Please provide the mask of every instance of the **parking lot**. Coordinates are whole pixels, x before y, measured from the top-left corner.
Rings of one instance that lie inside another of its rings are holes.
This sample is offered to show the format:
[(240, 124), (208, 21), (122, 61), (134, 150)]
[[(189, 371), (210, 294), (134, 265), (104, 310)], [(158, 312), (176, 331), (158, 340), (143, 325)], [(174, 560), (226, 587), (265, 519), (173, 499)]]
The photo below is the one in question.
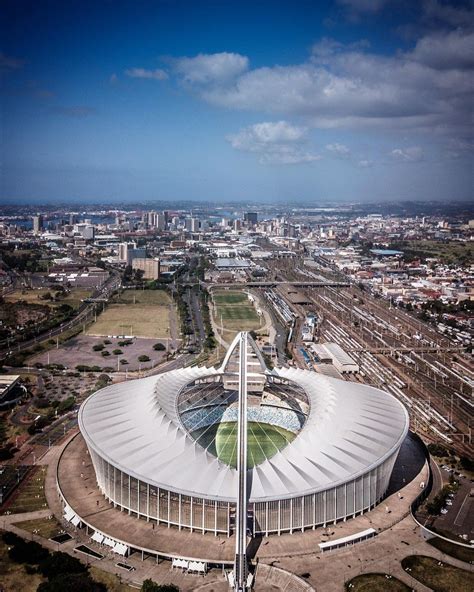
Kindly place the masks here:
[[(468, 542), (474, 539), (474, 509), (473, 502), (474, 498), (469, 496), (474, 485), (469, 477), (461, 473), (460, 475), (454, 475), (454, 479), (459, 483), (459, 488), (455, 494), (450, 494), (442, 511), (441, 515), (434, 520), (433, 526), (438, 529), (451, 532), (464, 538)], [(440, 471), (443, 478), (443, 483), (445, 484), (449, 481), (450, 471), (440, 467)]]

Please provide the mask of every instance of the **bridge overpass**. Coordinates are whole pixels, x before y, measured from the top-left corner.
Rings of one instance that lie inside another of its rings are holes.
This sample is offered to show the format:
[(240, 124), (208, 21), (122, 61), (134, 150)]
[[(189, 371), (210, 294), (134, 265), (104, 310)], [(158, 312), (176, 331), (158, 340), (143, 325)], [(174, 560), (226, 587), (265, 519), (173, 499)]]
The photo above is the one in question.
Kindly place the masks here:
[(346, 349), (347, 352), (360, 353), (387, 354), (388, 355), (398, 353), (409, 353), (413, 352), (418, 353), (428, 353), (451, 352), (463, 352), (465, 348), (461, 346), (443, 347), (439, 347), (435, 346), (431, 347), (408, 347), (388, 347), (366, 348), (350, 348)]
[(299, 281), (249, 281), (251, 282), (219, 283), (208, 283), (204, 284), (208, 289), (219, 288), (245, 288), (249, 287), (264, 288), (273, 288), (279, 286), (290, 286), (304, 288), (312, 287), (316, 288), (335, 287), (350, 287), (350, 282), (339, 282)]

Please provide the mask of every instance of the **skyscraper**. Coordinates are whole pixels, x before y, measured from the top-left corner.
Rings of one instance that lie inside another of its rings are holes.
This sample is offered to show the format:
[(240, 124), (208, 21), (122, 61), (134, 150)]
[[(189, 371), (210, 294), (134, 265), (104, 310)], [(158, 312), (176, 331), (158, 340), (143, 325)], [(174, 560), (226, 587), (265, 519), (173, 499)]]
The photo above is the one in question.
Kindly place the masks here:
[(33, 217), (33, 230), (35, 234), (39, 234), (43, 229), (43, 215), (39, 214)]

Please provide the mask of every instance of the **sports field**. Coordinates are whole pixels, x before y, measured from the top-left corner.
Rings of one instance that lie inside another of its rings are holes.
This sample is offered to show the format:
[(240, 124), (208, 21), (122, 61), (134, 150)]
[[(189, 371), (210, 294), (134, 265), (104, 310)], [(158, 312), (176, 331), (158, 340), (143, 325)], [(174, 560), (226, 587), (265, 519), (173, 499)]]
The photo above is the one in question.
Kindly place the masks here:
[[(247, 457), (248, 467), (251, 468), (270, 458), (294, 439), (296, 435), (280, 427), (256, 422), (248, 422), (247, 438), (248, 450)], [(237, 464), (237, 422), (223, 422), (194, 432), (193, 437), (203, 446), (225, 463), (235, 468)]]
[(237, 332), (242, 331), (258, 330), (263, 325), (263, 320), (257, 313), (255, 307), (245, 292), (234, 290), (222, 290), (213, 292), (214, 310), (214, 319), (218, 327), (223, 327), (222, 331), (224, 339), (228, 340), (233, 338)]
[(170, 337), (170, 312), (171, 298), (164, 290), (126, 290), (121, 294), (97, 317), (97, 321), (91, 325), (87, 331), (89, 335), (99, 336), (120, 335), (132, 335), (136, 337), (153, 338), (163, 338)]

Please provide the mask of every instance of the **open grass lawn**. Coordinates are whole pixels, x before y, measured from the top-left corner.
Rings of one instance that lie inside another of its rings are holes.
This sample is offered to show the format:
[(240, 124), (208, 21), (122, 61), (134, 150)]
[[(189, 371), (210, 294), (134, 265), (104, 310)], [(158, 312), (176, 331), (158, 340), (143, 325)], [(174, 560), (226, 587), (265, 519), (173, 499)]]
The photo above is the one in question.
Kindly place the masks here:
[[(266, 424), (261, 424), (257, 422), (248, 422), (247, 441), (248, 445), (247, 460), (249, 469), (257, 465), (267, 458), (270, 458), (290, 442), (294, 439), (295, 435), (292, 433), (279, 427)], [(218, 425), (215, 440), (216, 453), (219, 459), (231, 466), (237, 467), (237, 422), (223, 422)]]
[(114, 298), (114, 303), (130, 304), (134, 304), (147, 306), (168, 305), (172, 302), (170, 297), (165, 290), (125, 290)]
[(430, 557), (422, 556), (408, 556), (402, 560), (402, 566), (413, 577), (431, 589), (435, 592), (472, 592), (474, 589), (474, 573), (451, 566), (445, 563), (441, 563), (437, 560)]
[(451, 543), (440, 538), (433, 538), (426, 541), (431, 545), (439, 550), (444, 553), (462, 561), (469, 562), (474, 562), (474, 548), (470, 548), (462, 547), (453, 543)]
[(49, 292), (53, 297), (56, 291), (54, 287), (50, 289), (45, 288), (24, 290), (17, 290), (5, 296), (5, 300), (11, 302), (25, 301), (30, 304), (39, 304), (48, 306), (52, 308), (56, 308), (63, 304), (68, 304), (74, 308), (78, 308), (82, 304), (82, 300), (91, 295), (92, 290), (83, 288), (79, 288), (73, 289), (68, 293), (66, 297), (62, 298), (57, 301), (43, 300), (42, 296)]
[(474, 246), (470, 243), (463, 243), (456, 241), (451, 241), (445, 242), (425, 240), (419, 240), (415, 241), (406, 241), (401, 244), (401, 250), (426, 257), (434, 257), (443, 261), (455, 263), (465, 261), (472, 261), (474, 257)]
[(54, 517), (50, 519), (44, 518), (19, 522), (15, 522), (15, 526), (29, 532), (48, 539), (53, 537), (60, 533), (62, 526)]
[(126, 290), (113, 301), (89, 328), (86, 332), (90, 335), (100, 336), (119, 335), (130, 335), (147, 338), (165, 338), (170, 336), (169, 327), (169, 307), (171, 300), (167, 293), (161, 290)]
[(372, 574), (364, 574), (356, 577), (346, 583), (345, 588), (346, 592), (411, 592), (412, 588), (408, 586), (393, 576), (389, 580), (384, 574), (374, 573)]
[(43, 510), (48, 507), (44, 489), (47, 466), (41, 466), (36, 469), (20, 486), (18, 490), (12, 494), (12, 501), (8, 503), (6, 508), (2, 512), (8, 511), (12, 514), (30, 512), (30, 511)]
[(3, 589), (7, 592), (36, 592), (38, 585), (45, 580), (40, 574), (26, 574), (25, 565), (11, 561), (8, 556), (8, 546), (0, 539), (0, 589)]

